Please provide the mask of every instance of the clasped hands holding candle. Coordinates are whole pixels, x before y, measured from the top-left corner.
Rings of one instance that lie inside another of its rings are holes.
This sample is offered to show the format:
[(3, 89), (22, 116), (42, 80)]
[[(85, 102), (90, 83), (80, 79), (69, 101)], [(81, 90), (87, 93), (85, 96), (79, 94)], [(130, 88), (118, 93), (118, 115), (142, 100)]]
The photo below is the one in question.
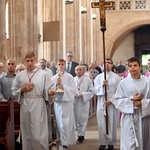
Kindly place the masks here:
[(63, 90), (63, 88), (61, 76), (63, 73), (64, 72), (60, 72), (59, 71), (58, 76), (56, 83), (56, 90), (52, 89), (49, 90), (49, 94), (53, 96), (54, 95), (58, 92), (62, 92)]

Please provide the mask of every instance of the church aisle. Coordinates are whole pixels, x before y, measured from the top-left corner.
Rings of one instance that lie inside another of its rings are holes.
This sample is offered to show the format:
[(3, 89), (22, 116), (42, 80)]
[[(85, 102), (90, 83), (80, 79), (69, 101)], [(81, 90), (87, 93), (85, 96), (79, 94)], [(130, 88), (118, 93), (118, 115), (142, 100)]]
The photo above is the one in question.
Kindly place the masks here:
[[(69, 150), (98, 150), (99, 146), (98, 132), (97, 125), (96, 116), (95, 116), (89, 120), (88, 126), (85, 139), (82, 144), (77, 142), (77, 143), (78, 144), (74, 145), (69, 146)], [(119, 150), (120, 148), (119, 149), (120, 145), (119, 146), (120, 142), (120, 127), (118, 127), (117, 134), (117, 145), (115, 146), (115, 150)]]

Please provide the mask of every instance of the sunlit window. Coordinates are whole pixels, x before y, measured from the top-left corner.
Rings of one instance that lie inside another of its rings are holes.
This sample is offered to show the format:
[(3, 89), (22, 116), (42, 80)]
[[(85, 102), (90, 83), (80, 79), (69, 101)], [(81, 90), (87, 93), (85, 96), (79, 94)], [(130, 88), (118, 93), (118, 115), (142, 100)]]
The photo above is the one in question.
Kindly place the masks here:
[(6, 8), (5, 12), (6, 10), (5, 15), (5, 29), (6, 39), (9, 39), (9, 15), (8, 2), (6, 2), (6, 7), (4, 8)]

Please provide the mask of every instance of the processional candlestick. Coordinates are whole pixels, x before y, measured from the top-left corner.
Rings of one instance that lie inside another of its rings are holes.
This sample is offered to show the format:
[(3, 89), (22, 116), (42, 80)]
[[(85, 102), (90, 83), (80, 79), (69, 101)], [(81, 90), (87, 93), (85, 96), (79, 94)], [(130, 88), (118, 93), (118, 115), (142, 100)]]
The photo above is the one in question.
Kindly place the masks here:
[[(100, 30), (102, 31), (103, 39), (103, 53), (104, 69), (104, 78), (106, 81), (106, 74), (105, 59), (105, 38), (106, 24), (106, 20), (105, 9), (108, 8), (113, 7), (113, 2), (109, 1), (105, 2), (105, 0), (99, 0), (99, 2), (92, 2), (91, 5), (92, 8), (99, 8), (100, 12), (100, 27), (101, 25)], [(105, 115), (106, 121), (106, 133), (108, 136), (108, 114), (107, 105), (106, 107), (106, 111)], [(107, 89), (106, 85), (104, 86), (105, 90), (105, 101), (107, 101)]]

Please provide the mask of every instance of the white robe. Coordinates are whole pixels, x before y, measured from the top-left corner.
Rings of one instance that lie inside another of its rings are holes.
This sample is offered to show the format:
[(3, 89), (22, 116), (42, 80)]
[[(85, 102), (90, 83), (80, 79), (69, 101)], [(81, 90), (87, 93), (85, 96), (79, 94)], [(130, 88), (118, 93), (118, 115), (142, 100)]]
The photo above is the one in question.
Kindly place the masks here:
[(46, 67), (46, 68), (42, 70), (46, 71), (47, 74), (48, 72), (49, 77), (52, 78), (53, 77), (53, 73), (52, 70)]
[[(116, 108), (122, 112), (121, 121), (121, 146), (120, 150), (149, 150), (150, 146), (149, 136), (150, 134), (149, 127), (150, 129), (150, 82), (148, 78), (143, 76), (140, 77), (140, 79), (134, 79), (130, 76), (122, 80), (118, 86), (115, 96), (114, 105), (115, 103)], [(133, 95), (138, 92), (144, 95), (144, 97), (141, 102), (142, 102), (142, 106), (136, 110), (133, 103), (130, 99), (130, 96), (134, 96)], [(136, 145), (135, 138), (135, 136), (138, 142)], [(136, 146), (140, 145), (139, 146), (139, 147)]]
[(99, 136), (100, 144), (103, 145), (115, 145), (116, 143), (116, 133), (119, 117), (119, 113), (117, 109), (115, 107), (112, 102), (114, 99), (114, 96), (118, 85), (120, 81), (120, 77), (111, 71), (112, 72), (106, 72), (107, 80), (108, 80), (107, 89), (107, 100), (110, 100), (111, 102), (107, 107), (108, 113), (108, 136), (106, 133), (106, 125), (105, 118), (106, 118), (104, 114), (105, 114), (105, 109), (106, 107), (104, 103), (105, 101), (105, 92), (103, 84), (104, 78), (104, 73), (101, 74), (96, 77), (94, 81), (94, 91), (97, 96), (98, 96), (97, 109), (97, 117)]
[[(47, 92), (50, 87), (52, 83), (52, 80), (51, 80), (46, 72), (40, 69), (35, 73), (35, 74), (31, 80), (31, 83), (35, 84), (34, 85), (34, 89), (30, 92), (25, 92), (21, 95), (21, 88), (25, 83), (29, 83), (29, 79), (27, 74), (27, 70), (25, 70), (17, 74), (17, 75), (13, 82), (12, 87), (12, 92), (15, 98), (20, 104), (20, 125), (22, 138), (22, 142), (23, 150), (47, 150), (49, 149), (48, 142), (48, 129), (47, 110), (45, 101), (48, 101), (48, 92)], [(31, 77), (37, 69), (36, 67), (34, 70), (29, 72), (29, 76)]]
[[(75, 93), (76, 95), (77, 89), (75, 88), (75, 84), (73, 76), (66, 72), (65, 73), (61, 75), (61, 79), (63, 86), (64, 93), (60, 94), (56, 94), (55, 96), (55, 100), (54, 104), (55, 114), (57, 122), (61, 144), (62, 145), (68, 146), (70, 144), (74, 144), (76, 143), (75, 134), (75, 125), (74, 114), (73, 110), (74, 110), (73, 104)], [(56, 82), (58, 77), (58, 73), (52, 77), (52, 80), (55, 84)], [(56, 83), (54, 87), (56, 90)]]
[(74, 77), (76, 87), (79, 88), (78, 93), (81, 93), (83, 96), (83, 98), (76, 98), (75, 96), (74, 109), (75, 117), (77, 132), (78, 130), (78, 136), (85, 136), (85, 134), (87, 127), (88, 119), (89, 115), (90, 101), (92, 98), (94, 93), (93, 88), (93, 84), (91, 79), (86, 75), (85, 75), (81, 77)]

